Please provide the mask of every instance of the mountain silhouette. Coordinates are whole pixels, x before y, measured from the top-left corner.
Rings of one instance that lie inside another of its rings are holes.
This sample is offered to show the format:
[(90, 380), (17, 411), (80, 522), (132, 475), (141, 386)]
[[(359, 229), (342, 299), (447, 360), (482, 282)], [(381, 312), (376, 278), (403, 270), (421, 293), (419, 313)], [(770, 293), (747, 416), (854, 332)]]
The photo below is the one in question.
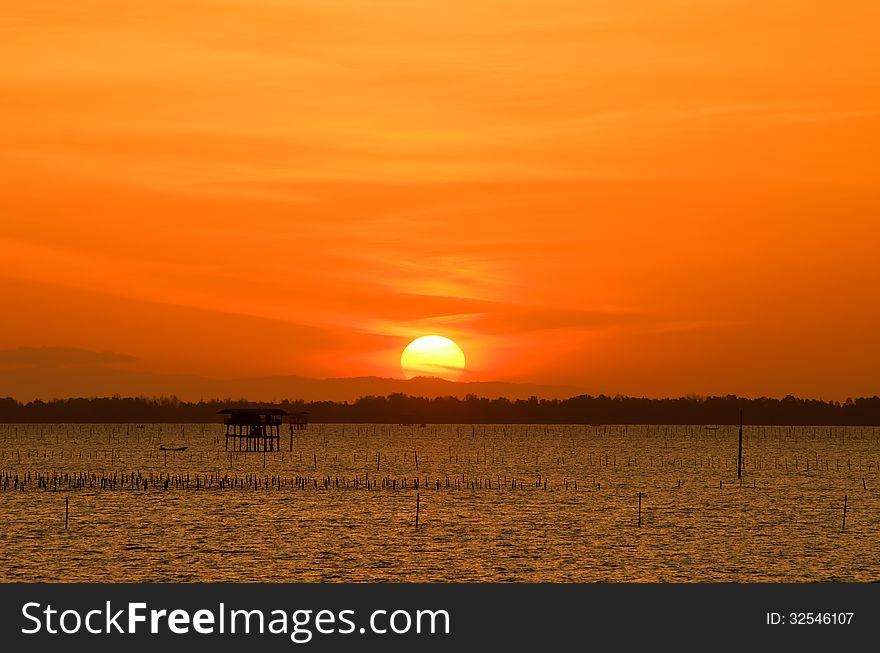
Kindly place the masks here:
[(490, 398), (505, 397), (513, 399), (535, 396), (541, 398), (566, 398), (580, 393), (575, 387), (503, 382), (453, 382), (434, 377), (417, 377), (409, 380), (370, 376), (321, 379), (290, 375), (219, 379), (196, 375), (145, 372), (126, 367), (133, 359), (108, 352), (88, 352), (83, 350), (60, 348), (21, 348), (13, 350), (0, 350), (0, 397), (9, 397), (22, 401), (71, 397), (132, 396), (175, 396), (186, 401), (199, 401), (220, 397), (274, 402), (297, 399), (308, 401), (353, 401), (363, 396), (400, 393), (427, 397), (446, 396), (463, 397), (472, 394)]

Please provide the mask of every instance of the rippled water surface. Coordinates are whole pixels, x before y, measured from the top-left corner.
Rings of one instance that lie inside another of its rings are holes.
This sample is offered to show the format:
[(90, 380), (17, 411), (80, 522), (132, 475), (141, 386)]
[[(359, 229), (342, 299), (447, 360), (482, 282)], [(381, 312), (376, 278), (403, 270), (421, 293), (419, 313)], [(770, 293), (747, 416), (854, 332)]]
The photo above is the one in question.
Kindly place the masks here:
[[(73, 425), (0, 425), (0, 580), (7, 581), (737, 581), (880, 581), (880, 430), (868, 428), (745, 427), (743, 482), (736, 479), (737, 429), (732, 427), (482, 425), (478, 426), (315, 425), (295, 433), (292, 453), (287, 432), (282, 432), (282, 452), (230, 454), (224, 450), (223, 425)], [(65, 498), (69, 498), (69, 526), (65, 531)], [(158, 445), (188, 449), (162, 453)], [(414, 527), (418, 492), (419, 528)]]

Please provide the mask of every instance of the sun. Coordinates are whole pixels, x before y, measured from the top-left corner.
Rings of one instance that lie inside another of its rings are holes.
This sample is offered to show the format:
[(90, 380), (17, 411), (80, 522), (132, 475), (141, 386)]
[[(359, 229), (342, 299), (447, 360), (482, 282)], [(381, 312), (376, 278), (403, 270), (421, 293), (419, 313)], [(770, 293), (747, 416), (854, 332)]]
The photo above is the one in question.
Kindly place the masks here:
[(401, 354), (400, 363), (403, 372), (407, 379), (419, 376), (434, 376), (449, 380), (457, 380), (461, 375), (465, 367), (465, 357), (463, 351), (455, 342), (448, 338), (436, 335), (418, 337), (408, 344)]

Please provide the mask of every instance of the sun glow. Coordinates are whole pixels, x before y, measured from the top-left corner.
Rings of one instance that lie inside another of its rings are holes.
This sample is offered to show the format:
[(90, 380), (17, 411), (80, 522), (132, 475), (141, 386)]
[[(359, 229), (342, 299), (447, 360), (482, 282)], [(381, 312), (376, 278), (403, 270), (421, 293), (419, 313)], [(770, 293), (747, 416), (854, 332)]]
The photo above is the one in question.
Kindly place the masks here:
[(460, 377), (465, 366), (465, 357), (461, 348), (454, 342), (448, 338), (436, 335), (430, 335), (417, 338), (411, 342), (402, 352), (400, 362), (404, 375), (408, 378), (419, 376), (434, 376), (449, 380), (456, 380)]

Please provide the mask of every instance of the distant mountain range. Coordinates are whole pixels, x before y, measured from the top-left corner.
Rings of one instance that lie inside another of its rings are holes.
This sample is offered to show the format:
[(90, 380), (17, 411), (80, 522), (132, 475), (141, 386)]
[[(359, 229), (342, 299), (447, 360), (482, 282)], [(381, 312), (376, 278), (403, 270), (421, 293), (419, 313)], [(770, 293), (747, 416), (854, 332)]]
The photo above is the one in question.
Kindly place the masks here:
[(351, 401), (370, 395), (384, 396), (393, 393), (430, 397), (451, 396), (462, 398), (469, 394), (490, 398), (505, 397), (512, 399), (541, 398), (566, 398), (579, 394), (579, 390), (573, 387), (501, 382), (454, 382), (436, 378), (420, 377), (408, 380), (376, 377), (364, 377), (317, 379), (297, 376), (275, 376), (229, 379), (215, 379), (193, 375), (162, 374), (141, 372), (100, 365), (42, 366), (7, 367), (0, 371), (0, 397), (11, 397), (21, 401), (70, 397), (135, 396), (174, 396), (187, 401), (214, 399), (243, 399), (272, 402), (287, 400), (322, 401)]

